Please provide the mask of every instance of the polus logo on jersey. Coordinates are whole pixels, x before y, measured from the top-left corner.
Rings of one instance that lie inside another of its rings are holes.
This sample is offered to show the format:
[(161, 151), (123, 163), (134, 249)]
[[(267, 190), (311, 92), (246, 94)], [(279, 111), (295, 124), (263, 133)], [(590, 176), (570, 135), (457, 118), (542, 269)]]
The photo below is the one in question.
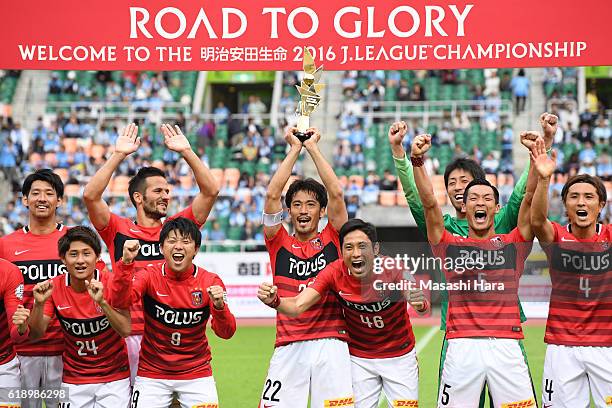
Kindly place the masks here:
[(518, 402), (503, 403), (501, 407), (502, 408), (525, 408), (536, 407), (536, 405), (534, 399), (528, 399), (530, 400), (516, 401)]
[(195, 306), (201, 306), (203, 302), (203, 294), (201, 290), (196, 290), (191, 292), (191, 297), (192, 305)]
[(327, 400), (324, 401), (324, 406), (325, 408), (334, 407), (344, 407), (353, 406), (354, 404), (354, 399), (353, 397), (349, 397), (347, 398), (343, 398)]

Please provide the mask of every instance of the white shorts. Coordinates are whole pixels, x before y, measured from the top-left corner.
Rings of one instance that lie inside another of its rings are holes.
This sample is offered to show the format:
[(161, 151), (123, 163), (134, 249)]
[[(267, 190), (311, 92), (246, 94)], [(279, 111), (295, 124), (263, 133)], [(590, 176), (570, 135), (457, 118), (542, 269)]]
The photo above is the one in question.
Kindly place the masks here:
[(259, 407), (290, 408), (304, 408), (308, 406), (309, 394), (311, 408), (335, 407), (354, 407), (354, 401), (351, 377), (351, 365), (347, 342), (336, 339), (327, 338), (323, 339), (295, 342), (276, 348), (272, 356)]
[(104, 383), (88, 384), (76, 384), (62, 383), (62, 387), (66, 387), (68, 391), (69, 403), (59, 403), (59, 408), (119, 408), (128, 406), (130, 398), (130, 389), (129, 378)]
[(465, 408), (478, 407), (481, 393), (486, 380), (495, 408), (518, 407), (525, 408), (536, 407), (533, 386), (527, 364), (518, 340), (499, 338), (459, 338), (448, 340), (448, 346), (442, 369), (442, 374), (438, 398), (438, 407), (447, 408)]
[(381, 389), (385, 393), (390, 408), (401, 407), (418, 407), (418, 367), (415, 348), (412, 351), (402, 356), (391, 358), (369, 359), (351, 356), (353, 386), (355, 398), (355, 408), (378, 408)]
[[(63, 371), (62, 356), (26, 356), (18, 355), (21, 368), (21, 385), (22, 389), (57, 389), (61, 386)], [(35, 399), (22, 399), (22, 408), (41, 408), (43, 399), (37, 398)], [(46, 408), (58, 408), (58, 399), (45, 399), (45, 404)]]
[(590, 405), (589, 388), (596, 408), (612, 406), (612, 347), (565, 346), (548, 344), (544, 364), (542, 396), (543, 406), (549, 408), (563, 408), (586, 407)]
[(141, 349), (142, 335), (133, 335), (125, 338), (125, 342), (127, 347), (127, 351), (130, 369), (130, 385), (133, 386), (137, 373), (139, 358), (140, 351)]
[(2, 404), (11, 407), (20, 407), (20, 400), (17, 398), (9, 396), (10, 391), (19, 390), (21, 386), (20, 379), (20, 364), (18, 358), (16, 357), (4, 364), (0, 365), (0, 404)]
[(177, 393), (177, 399), (182, 408), (218, 408), (218, 397), (215, 382), (212, 376), (188, 380), (174, 380), (156, 379), (137, 376), (132, 394), (131, 404), (131, 408), (168, 408), (172, 402), (173, 393)]

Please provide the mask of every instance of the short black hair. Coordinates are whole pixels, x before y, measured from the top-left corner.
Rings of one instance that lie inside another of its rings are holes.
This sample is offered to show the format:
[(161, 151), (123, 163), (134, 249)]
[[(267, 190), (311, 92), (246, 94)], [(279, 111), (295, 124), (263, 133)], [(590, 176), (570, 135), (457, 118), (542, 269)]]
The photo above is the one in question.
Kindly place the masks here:
[(479, 178), (471, 181), (465, 188), (463, 196), (463, 203), (467, 203), (468, 192), (471, 187), (478, 185), (484, 185), (490, 187), (493, 191), (495, 199), (495, 203), (499, 205), (499, 193), (498, 189), (489, 182), (489, 181), (484, 178)]
[(304, 180), (295, 180), (289, 187), (285, 196), (285, 203), (288, 209), (290, 208), (292, 200), (296, 193), (303, 191), (315, 194), (316, 201), (320, 204), (321, 208), (326, 208), (328, 203), (327, 192), (325, 188), (322, 184), (312, 178), (308, 178)]
[(50, 169), (39, 169), (34, 172), (26, 177), (23, 183), (22, 188), (22, 193), (23, 197), (27, 197), (31, 189), (32, 185), (35, 181), (42, 181), (46, 182), (50, 184), (54, 190), (58, 198), (63, 198), (64, 194), (64, 184), (59, 176)]
[(459, 158), (450, 163), (446, 168), (444, 173), (444, 177), (445, 187), (448, 188), (448, 180), (451, 172), (458, 169), (463, 170), (469, 172), (472, 176), (474, 180), (479, 179), (485, 179), (486, 175), (484, 171), (477, 162), (471, 159)]
[(341, 228), (339, 232), (340, 247), (342, 248), (344, 240), (347, 234), (358, 229), (366, 234), (373, 244), (377, 242), (377, 234), (376, 229), (374, 225), (370, 223), (357, 218), (353, 218), (348, 220)]
[(599, 177), (593, 176), (586, 174), (580, 174), (572, 177), (567, 181), (562, 190), (561, 194), (563, 203), (565, 203), (569, 189), (572, 185), (579, 183), (585, 183), (590, 184), (594, 186), (597, 192), (600, 202), (607, 202), (607, 192), (604, 184)]
[(128, 192), (130, 200), (135, 207), (136, 203), (133, 197), (134, 193), (138, 192), (144, 195), (146, 187), (146, 179), (152, 177), (162, 177), (165, 179), (166, 175), (163, 171), (155, 167), (141, 167), (138, 171), (129, 181), (128, 188)]
[(168, 236), (171, 231), (177, 231), (184, 237), (190, 237), (195, 243), (196, 249), (200, 248), (202, 235), (198, 227), (195, 222), (187, 218), (183, 217), (177, 217), (169, 220), (164, 223), (161, 230), (159, 240), (161, 246)]
[(98, 258), (101, 253), (101, 243), (98, 236), (91, 228), (84, 226), (74, 226), (76, 227), (69, 228), (65, 235), (62, 236), (58, 241), (58, 252), (60, 257), (64, 257), (68, 251), (72, 242), (81, 242), (91, 247), (94, 251), (94, 252)]

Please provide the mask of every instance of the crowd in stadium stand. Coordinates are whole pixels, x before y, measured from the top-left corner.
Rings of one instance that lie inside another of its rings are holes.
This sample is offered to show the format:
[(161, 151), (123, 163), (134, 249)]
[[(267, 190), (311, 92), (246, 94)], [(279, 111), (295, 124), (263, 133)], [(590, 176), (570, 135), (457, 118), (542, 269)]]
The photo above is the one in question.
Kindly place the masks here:
[[(399, 192), (397, 201), (381, 203), (382, 195), (399, 190), (387, 139), (388, 121), (369, 118), (365, 110), (384, 112), (389, 109), (383, 102), (470, 101), (471, 116), (461, 109), (431, 108), (442, 112), (424, 126), (420, 113), (408, 120), (409, 132), (405, 143), (407, 149), (416, 134), (427, 132), (434, 136), (434, 145), (426, 163), (429, 174), (441, 174), (448, 163), (458, 157), (474, 158), (491, 176), (496, 176), (502, 203), (510, 196), (515, 178), (512, 157), (513, 133), (507, 113), (499, 112), (503, 102), (514, 102), (514, 110), (525, 109), (521, 99), (530, 90), (521, 71), (512, 77), (512, 70), (483, 70), (391, 71), (346, 71), (342, 83), (345, 100), (339, 116), (339, 129), (333, 155), (333, 165), (344, 186), (349, 216), (354, 216), (362, 205), (400, 203), (404, 199)], [(67, 185), (67, 198), (63, 211), (65, 224), (89, 224), (80, 197), (83, 187), (108, 156), (125, 121), (120, 119), (98, 123), (91, 106), (79, 105), (80, 100), (128, 103), (144, 112), (159, 109), (170, 101), (190, 102), (196, 82), (191, 73), (58, 71), (53, 73), (49, 85), (50, 121), (39, 118), (34, 129), (25, 129), (9, 117), (1, 117), (0, 146), (0, 166), (3, 177), (11, 183), (14, 193), (0, 217), (0, 235), (10, 232), (26, 221), (26, 210), (18, 199), (21, 180), (29, 171), (44, 167), (55, 168)], [(220, 101), (213, 109), (211, 117), (186, 116), (178, 109), (174, 111), (172, 122), (180, 126), (188, 137), (194, 150), (213, 171), (221, 186), (221, 194), (203, 232), (207, 241), (262, 239), (261, 216), (267, 183), (285, 155), (286, 144), (282, 137), (286, 120), (277, 128), (266, 125), (262, 117), (270, 110), (258, 95), (252, 95), (238, 112), (233, 112)], [(560, 116), (560, 126), (556, 139), (559, 167), (550, 194), (560, 196), (560, 188), (570, 174), (587, 173), (611, 180), (610, 129), (608, 119), (594, 92), (587, 94), (587, 110), (578, 115), (576, 99), (576, 69), (546, 68), (544, 87), (551, 113)], [(142, 143), (138, 151), (123, 162), (106, 195), (112, 211), (134, 217), (135, 210), (127, 198), (126, 180), (141, 166), (154, 165), (164, 170), (174, 190), (171, 212), (188, 204), (197, 189), (186, 164), (177, 154), (165, 149), (153, 116), (145, 115), (138, 121)], [(288, 117), (294, 115), (297, 97), (294, 85), (299, 81), (296, 72), (285, 72), (279, 110)], [(550, 216), (563, 219), (561, 201), (552, 199)], [(409, 105), (402, 108), (407, 112), (423, 112), (423, 106)], [(233, 113), (246, 113), (250, 119), (233, 119)], [(54, 108), (53, 102), (72, 102), (72, 108), (58, 105)], [(13, 92), (18, 74), (9, 76)], [(299, 161), (294, 174), (303, 174)], [(5, 87), (0, 81), (0, 94)]]

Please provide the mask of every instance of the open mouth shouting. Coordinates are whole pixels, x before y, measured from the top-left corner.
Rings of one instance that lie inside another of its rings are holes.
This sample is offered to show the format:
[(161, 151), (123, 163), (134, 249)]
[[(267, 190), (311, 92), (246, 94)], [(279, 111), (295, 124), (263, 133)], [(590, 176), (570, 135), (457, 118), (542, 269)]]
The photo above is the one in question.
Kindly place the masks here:
[(478, 223), (483, 223), (485, 222), (487, 218), (487, 214), (485, 210), (476, 210), (474, 214), (475, 221)]
[(363, 270), (365, 266), (365, 262), (362, 260), (353, 260), (351, 263), (352, 268), (353, 272), (361, 273)]
[(307, 216), (297, 217), (298, 226), (302, 228), (304, 228), (308, 226), (311, 221), (311, 217)]
[(185, 258), (185, 254), (181, 253), (176, 253), (172, 254), (172, 256), (173, 261), (177, 264), (181, 264), (184, 260)]
[(582, 221), (586, 221), (588, 217), (588, 211), (584, 210), (577, 210), (576, 213), (578, 220)]
[(463, 194), (461, 193), (457, 194), (455, 194), (454, 197), (456, 201), (461, 202), (463, 201)]

